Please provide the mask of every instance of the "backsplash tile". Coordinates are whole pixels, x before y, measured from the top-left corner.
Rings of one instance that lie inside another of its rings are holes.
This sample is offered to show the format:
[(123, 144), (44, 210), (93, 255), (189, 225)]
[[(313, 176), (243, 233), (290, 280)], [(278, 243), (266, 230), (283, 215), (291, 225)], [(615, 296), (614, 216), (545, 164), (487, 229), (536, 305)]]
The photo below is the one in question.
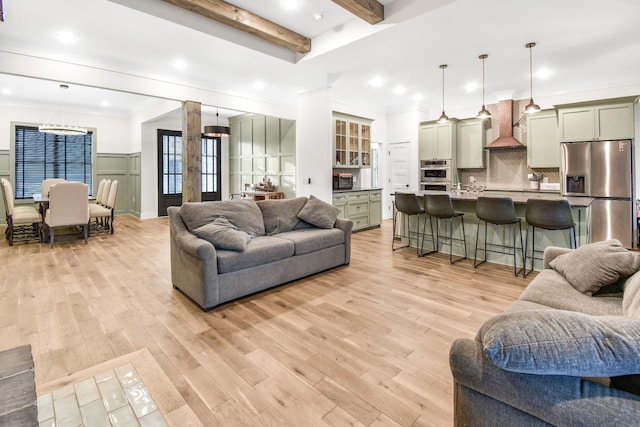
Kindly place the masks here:
[[(539, 173), (551, 183), (558, 183), (560, 178), (559, 168), (540, 168), (532, 169), (527, 166), (527, 151), (522, 149), (512, 150), (485, 150), (486, 169), (463, 169), (458, 171), (458, 177), (462, 185), (468, 185), (470, 177), (476, 178), (476, 184), (491, 189), (518, 190), (525, 190), (530, 188), (530, 182), (527, 177), (528, 173), (534, 171)], [(518, 125), (513, 127), (513, 136), (526, 146), (527, 142), (526, 119), (521, 112), (529, 100), (513, 100), (513, 123)], [(486, 132), (486, 143), (488, 144), (497, 138), (499, 133), (498, 104), (486, 105), (492, 116)]]

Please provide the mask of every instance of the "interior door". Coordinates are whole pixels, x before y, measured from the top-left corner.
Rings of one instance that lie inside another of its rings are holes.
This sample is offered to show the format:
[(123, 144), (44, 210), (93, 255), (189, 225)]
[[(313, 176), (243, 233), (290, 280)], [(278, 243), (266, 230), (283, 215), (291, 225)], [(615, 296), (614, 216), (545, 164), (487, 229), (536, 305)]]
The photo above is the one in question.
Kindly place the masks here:
[(392, 192), (401, 191), (408, 191), (411, 186), (409, 156), (410, 145), (409, 142), (390, 143), (390, 181)]

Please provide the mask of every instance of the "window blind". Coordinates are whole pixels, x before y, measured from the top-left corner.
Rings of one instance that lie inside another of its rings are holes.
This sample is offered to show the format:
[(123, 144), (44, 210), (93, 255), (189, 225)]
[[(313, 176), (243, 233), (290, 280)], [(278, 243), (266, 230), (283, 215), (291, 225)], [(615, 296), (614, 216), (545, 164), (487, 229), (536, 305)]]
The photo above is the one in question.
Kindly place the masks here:
[(91, 192), (92, 186), (92, 133), (70, 136), (47, 134), (39, 132), (37, 127), (15, 126), (15, 199), (31, 198), (34, 193), (40, 193), (41, 183), (45, 178), (63, 178), (69, 181), (77, 181), (87, 183)]

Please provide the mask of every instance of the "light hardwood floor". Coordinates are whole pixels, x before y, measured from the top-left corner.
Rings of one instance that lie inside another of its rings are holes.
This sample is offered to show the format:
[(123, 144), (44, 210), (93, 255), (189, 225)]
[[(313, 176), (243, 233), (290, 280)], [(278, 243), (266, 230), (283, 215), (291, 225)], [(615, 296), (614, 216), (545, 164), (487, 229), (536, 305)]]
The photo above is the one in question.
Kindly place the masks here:
[(9, 247), (5, 239), (0, 244), (1, 274), (0, 281), (0, 350), (31, 343), (38, 386), (143, 349), (151, 356), (180, 394), (173, 405), (164, 406), (166, 419), (172, 426), (319, 426), (329, 425), (446, 426), (452, 424), (452, 381), (448, 363), (448, 350), (455, 337), (473, 337), (481, 324), (516, 299), (534, 276), (514, 278), (510, 267), (486, 264), (475, 270), (470, 259), (450, 266), (446, 255), (417, 258), (413, 249), (391, 250), (391, 223), (385, 220), (381, 228), (353, 234), (351, 264), (236, 301), (205, 313), (171, 285), (167, 218), (140, 220), (130, 216), (120, 216), (115, 219), (116, 234), (90, 237), (88, 246), (81, 240), (56, 239), (54, 250), (45, 244), (29, 243)]

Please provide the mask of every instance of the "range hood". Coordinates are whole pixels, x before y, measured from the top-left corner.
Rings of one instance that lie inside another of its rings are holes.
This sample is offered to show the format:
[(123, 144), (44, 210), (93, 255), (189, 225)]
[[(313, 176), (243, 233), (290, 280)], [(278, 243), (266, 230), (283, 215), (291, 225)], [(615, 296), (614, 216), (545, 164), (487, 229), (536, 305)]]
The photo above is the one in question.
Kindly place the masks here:
[(503, 100), (499, 101), (499, 137), (485, 147), (486, 150), (524, 149), (527, 147), (513, 137), (513, 100), (509, 99), (510, 100)]

